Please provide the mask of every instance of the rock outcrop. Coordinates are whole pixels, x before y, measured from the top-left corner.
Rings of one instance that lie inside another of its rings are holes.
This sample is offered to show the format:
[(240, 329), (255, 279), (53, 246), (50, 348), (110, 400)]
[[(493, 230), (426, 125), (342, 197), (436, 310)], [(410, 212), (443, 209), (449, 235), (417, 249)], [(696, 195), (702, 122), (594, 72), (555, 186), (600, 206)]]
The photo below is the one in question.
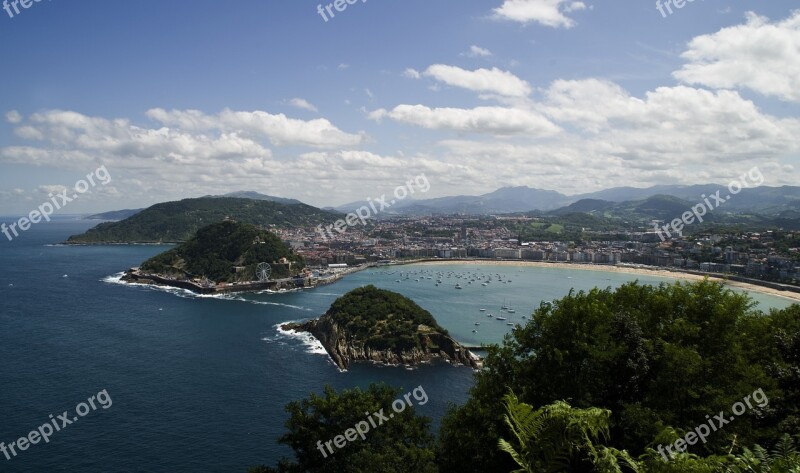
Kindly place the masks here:
[(359, 340), (342, 327), (329, 315), (325, 314), (321, 318), (302, 323), (285, 324), (282, 328), (289, 330), (308, 332), (318, 339), (336, 364), (342, 369), (347, 369), (352, 362), (369, 361), (390, 365), (403, 365), (412, 366), (433, 361), (439, 359), (455, 365), (466, 365), (478, 370), (481, 366), (480, 359), (447, 335), (421, 325), (417, 335), (420, 346), (407, 349), (380, 349), (372, 348), (363, 340)]

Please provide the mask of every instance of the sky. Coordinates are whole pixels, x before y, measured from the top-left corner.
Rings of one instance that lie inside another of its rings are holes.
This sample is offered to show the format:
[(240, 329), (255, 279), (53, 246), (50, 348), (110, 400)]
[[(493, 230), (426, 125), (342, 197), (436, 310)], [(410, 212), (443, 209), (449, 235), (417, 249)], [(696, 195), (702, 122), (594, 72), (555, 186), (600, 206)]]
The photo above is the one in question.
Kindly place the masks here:
[(7, 0), (0, 12), (0, 214), (24, 214), (79, 182), (102, 167), (109, 179), (98, 180), (61, 211), (76, 213), (143, 207), (170, 200), (247, 190), (295, 199), (320, 207), (379, 197), (424, 174), (431, 188), (415, 198), (482, 194), (507, 186), (528, 186), (572, 195), (620, 186), (646, 187), (665, 184), (728, 183), (757, 165), (769, 186), (800, 185), (800, 6), (793, 0), (687, 0), (679, 10), (673, 2), (644, 0), (352, 0), (336, 5), (305, 0), (136, 0), (27, 0), (29, 8)]

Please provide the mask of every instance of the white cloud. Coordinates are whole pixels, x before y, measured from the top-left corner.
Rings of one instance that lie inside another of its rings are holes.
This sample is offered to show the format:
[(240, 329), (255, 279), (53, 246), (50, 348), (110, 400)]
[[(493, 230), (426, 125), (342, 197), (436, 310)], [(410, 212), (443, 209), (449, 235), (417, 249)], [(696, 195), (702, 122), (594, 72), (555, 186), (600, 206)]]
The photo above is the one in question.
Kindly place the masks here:
[(559, 132), (559, 128), (541, 115), (530, 111), (500, 107), (479, 107), (471, 109), (453, 108), (431, 108), (421, 105), (400, 105), (389, 111), (382, 109), (373, 112), (368, 116), (374, 120), (379, 120), (385, 117), (389, 117), (393, 120), (429, 129), (458, 131), (459, 132), (484, 133), (504, 136), (523, 133), (536, 136), (550, 136)]
[(564, 14), (587, 9), (586, 5), (582, 1), (562, 0), (504, 0), (503, 4), (494, 10), (495, 18), (525, 23), (534, 22), (547, 26), (557, 28), (570, 28), (576, 25), (574, 20)]
[(493, 55), (490, 50), (480, 47), (476, 45), (472, 45), (469, 52), (465, 55), (472, 57), (488, 57)]
[(493, 93), (508, 97), (525, 97), (531, 93), (531, 88), (528, 83), (511, 73), (497, 68), (487, 69), (478, 69), (472, 72), (455, 66), (436, 64), (429, 67), (424, 73), (427, 77), (432, 77), (446, 84), (467, 89), (471, 91)]
[(15, 110), (12, 110), (7, 112), (5, 116), (6, 116), (7, 121), (12, 124), (17, 124), (21, 122), (22, 121), (22, 117), (19, 112)]
[(675, 77), (685, 83), (703, 85), (714, 88), (748, 88), (766, 96), (777, 97), (785, 101), (800, 103), (800, 9), (784, 20), (772, 23), (767, 19), (748, 12), (746, 24), (725, 28), (713, 34), (699, 36), (690, 41), (687, 50), (681, 56), (689, 62), (682, 69), (674, 73)]
[(421, 77), (421, 73), (416, 70), (412, 68), (406, 68), (403, 74), (406, 77), (414, 79), (420, 79)]
[(312, 104), (306, 100), (301, 98), (293, 98), (288, 102), (294, 107), (314, 112), (318, 112), (318, 109)]
[(345, 63), (340, 63), (337, 67), (338, 70), (345, 70), (350, 68), (350, 65)]
[(148, 117), (167, 126), (174, 126), (186, 131), (199, 132), (218, 131), (224, 133), (236, 133), (255, 139), (267, 138), (273, 144), (277, 146), (294, 145), (326, 148), (359, 145), (364, 139), (363, 135), (345, 133), (334, 126), (329, 120), (321, 118), (307, 121), (289, 118), (282, 114), (272, 114), (262, 111), (245, 112), (226, 109), (216, 115), (209, 115), (196, 110), (166, 110), (158, 108), (147, 111)]

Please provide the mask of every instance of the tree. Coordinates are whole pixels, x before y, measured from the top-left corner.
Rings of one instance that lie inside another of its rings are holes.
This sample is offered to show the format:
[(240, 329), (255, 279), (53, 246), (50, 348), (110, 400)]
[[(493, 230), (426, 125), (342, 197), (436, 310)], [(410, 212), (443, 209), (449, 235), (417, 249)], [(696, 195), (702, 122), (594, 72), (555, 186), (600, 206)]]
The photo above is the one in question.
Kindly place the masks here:
[(512, 392), (505, 396), (505, 422), (514, 436), (513, 444), (501, 438), (499, 444), (500, 449), (510, 455), (521, 468), (512, 473), (544, 473), (564, 471), (596, 471), (606, 473), (622, 472), (620, 464), (626, 465), (633, 471), (638, 471), (638, 463), (625, 452), (604, 446), (599, 443), (608, 439), (610, 411), (596, 408), (582, 409), (572, 408), (568, 403), (560, 401), (536, 410), (530, 405), (520, 402)]
[[(498, 401), (511, 389), (521, 401), (536, 408), (563, 400), (578, 409), (600, 408), (612, 411), (609, 421), (610, 447), (639, 456), (648, 452), (647, 447), (668, 426), (685, 432), (706, 421), (706, 416), (728, 410), (745, 396), (761, 388), (773, 402), (788, 411), (792, 408), (781, 401), (785, 393), (768, 367), (776, 366), (784, 370), (786, 387), (795, 382), (792, 343), (779, 344), (775, 334), (795, 332), (800, 315), (796, 307), (763, 315), (746, 295), (735, 293), (707, 280), (695, 283), (679, 283), (648, 287), (633, 282), (614, 289), (573, 292), (553, 304), (542, 304), (526, 326), (514, 329), (501, 346), (489, 347), (483, 370), (476, 374), (476, 382), (465, 405), (451, 408), (442, 423), (437, 452), (440, 469), (466, 472), (508, 471), (516, 467), (509, 456), (482, 447), (497, 443), (503, 433), (504, 411)], [(729, 451), (735, 437), (738, 445), (751, 445), (778, 437), (791, 429), (779, 426), (779, 414), (771, 405), (753, 407), (701, 444), (692, 445), (690, 454), (701, 456)]]
[[(295, 460), (283, 459), (277, 467), (269, 468), (264, 466), (251, 469), (251, 473), (350, 473), (434, 473), (438, 471), (434, 462), (434, 439), (429, 430), (430, 422), (428, 418), (416, 415), (411, 406), (399, 413), (390, 408), (400, 391), (383, 385), (372, 384), (366, 391), (357, 388), (336, 393), (331, 387), (326, 387), (322, 396), (312, 394), (308, 399), (292, 402), (285, 407), (290, 416), (286, 423), (288, 431), (278, 442), (289, 446), (294, 450)], [(383, 409), (387, 417), (391, 411), (393, 417), (381, 424), (376, 420), (377, 427), (369, 429), (362, 440), (359, 436), (342, 448), (334, 448), (333, 454), (325, 448), (325, 444)]]

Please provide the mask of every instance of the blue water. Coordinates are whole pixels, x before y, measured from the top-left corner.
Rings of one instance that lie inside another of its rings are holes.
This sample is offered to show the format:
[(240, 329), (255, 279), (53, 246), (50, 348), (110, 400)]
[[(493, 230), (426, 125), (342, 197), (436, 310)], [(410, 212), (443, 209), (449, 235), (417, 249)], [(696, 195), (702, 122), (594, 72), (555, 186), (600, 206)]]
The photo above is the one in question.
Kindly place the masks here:
[[(351, 275), (336, 284), (305, 292), (212, 298), (114, 283), (114, 275), (168, 248), (163, 246), (52, 246), (95, 224), (80, 220), (62, 219), (37, 225), (12, 242), (0, 241), (0, 442), (11, 443), (68, 409), (72, 417), (77, 404), (105, 389), (114, 403), (107, 409), (99, 408), (52, 436), (49, 443), (33, 445), (8, 461), (0, 453), (0, 472), (145, 472), (201, 471), (244, 472), (251, 464), (272, 464), (291, 451), (276, 443), (287, 417), (282, 407), (288, 402), (322, 390), (327, 383), (338, 389), (382, 381), (408, 391), (421, 384), (431, 400), (416, 410), (439, 421), (449, 403), (463, 403), (472, 384), (472, 370), (437, 364), (411, 370), (360, 364), (343, 373), (307, 342), (278, 331), (278, 323), (319, 316), (336, 298), (351, 289), (369, 283), (407, 295), (432, 312), (457, 340), (471, 344), (498, 342), (512, 328), (485, 315), (490, 312), (498, 316), (504, 303), (516, 309), (516, 314), (504, 314), (512, 322), (521, 322), (542, 301), (563, 296), (572, 287), (616, 286), (635, 277), (627, 274), (530, 268), (466, 265), (412, 266), (377, 269)], [(455, 277), (455, 273), (494, 278), (487, 288)], [(763, 307), (786, 307), (790, 302), (776, 297), (756, 295)], [(643, 282), (661, 283), (662, 278), (638, 277)], [(434, 284), (440, 274), (443, 282), (438, 288)], [(465, 289), (453, 289), (458, 281)]]

